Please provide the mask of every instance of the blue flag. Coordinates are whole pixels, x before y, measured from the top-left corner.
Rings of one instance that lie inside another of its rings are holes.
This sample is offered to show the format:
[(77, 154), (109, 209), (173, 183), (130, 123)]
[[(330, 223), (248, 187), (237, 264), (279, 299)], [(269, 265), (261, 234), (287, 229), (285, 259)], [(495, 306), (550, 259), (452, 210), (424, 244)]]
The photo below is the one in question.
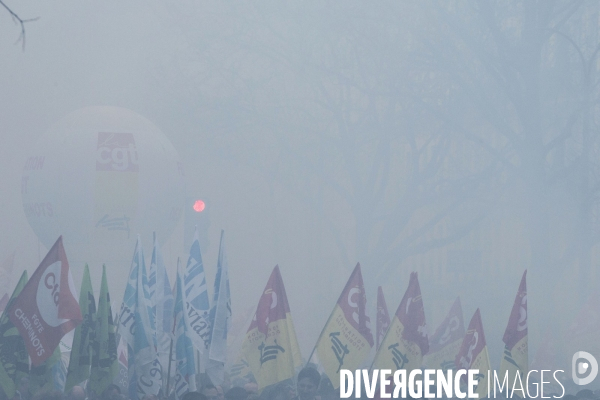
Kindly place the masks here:
[(194, 347), (203, 355), (201, 365), (201, 373), (205, 367), (208, 354), (208, 347), (211, 333), (209, 319), (209, 301), (205, 276), (200, 249), (199, 237), (197, 227), (196, 229), (184, 275), (184, 291), (183, 300), (186, 307), (189, 323), (192, 329), (190, 335)]
[(228, 266), (227, 260), (224, 249), (224, 231), (221, 231), (220, 245), (214, 289), (213, 305), (210, 311), (211, 337), (210, 336), (209, 359), (206, 370), (213, 384), (220, 385), (224, 379), (224, 365), (226, 361), (227, 353), (227, 335), (230, 328), (231, 320), (231, 299), (229, 283)]
[(119, 318), (118, 332), (128, 346), (129, 372), (129, 398), (136, 400), (146, 394), (158, 394), (162, 383), (162, 372), (160, 364), (157, 360), (154, 318), (152, 318), (152, 311), (144, 258), (139, 235), (138, 237)]
[(196, 390), (195, 379), (196, 371), (194, 357), (194, 348), (189, 334), (191, 329), (184, 303), (183, 294), (182, 272), (178, 261), (177, 275), (175, 288), (174, 327), (174, 349), (173, 349), (175, 364), (175, 374), (173, 382), (173, 390), (177, 399), (180, 399), (185, 393)]

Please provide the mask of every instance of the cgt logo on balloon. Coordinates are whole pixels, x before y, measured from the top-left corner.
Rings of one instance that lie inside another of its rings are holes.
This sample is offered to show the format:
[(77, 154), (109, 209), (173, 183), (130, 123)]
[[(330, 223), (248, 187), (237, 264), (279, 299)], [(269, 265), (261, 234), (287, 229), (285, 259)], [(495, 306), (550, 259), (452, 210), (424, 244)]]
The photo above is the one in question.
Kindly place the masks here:
[[(474, 369), (445, 370), (423, 369), (414, 369), (409, 372), (403, 369), (393, 371), (388, 369), (360, 370), (353, 371), (341, 369), (340, 374), (340, 398), (361, 398), (363, 387), (367, 398), (389, 399), (406, 398), (457, 398), (480, 398), (477, 389), (480, 379), (487, 379), (487, 398), (563, 398), (565, 394), (564, 387), (558, 378), (557, 373), (565, 370), (530, 370), (524, 378), (517, 374), (513, 382), (509, 382), (508, 370), (503, 377), (495, 371), (482, 371)], [(562, 394), (550, 393), (547, 388), (553, 384), (552, 379), (562, 388)]]

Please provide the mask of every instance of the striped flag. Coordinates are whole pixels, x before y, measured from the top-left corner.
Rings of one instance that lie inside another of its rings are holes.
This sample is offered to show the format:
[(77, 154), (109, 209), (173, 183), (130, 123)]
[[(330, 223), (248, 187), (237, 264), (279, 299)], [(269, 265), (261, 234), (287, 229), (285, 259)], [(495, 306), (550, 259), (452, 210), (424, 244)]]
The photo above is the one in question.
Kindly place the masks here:
[(389, 327), (390, 323), (390, 318), (382, 288), (380, 285), (378, 288), (377, 304), (376, 335), (376, 349), (379, 349), (381, 343)]
[(138, 237), (120, 313), (118, 330), (128, 347), (129, 383), (129, 397), (134, 400), (142, 397), (146, 394), (158, 394), (162, 383), (162, 371), (157, 360), (155, 328), (153, 320), (147, 281), (145, 262), (139, 236)]
[(315, 349), (321, 366), (335, 388), (339, 387), (341, 369), (355, 370), (367, 356), (374, 344), (373, 338), (370, 328), (370, 321), (366, 313), (366, 296), (360, 266), (357, 264), (345, 286), (317, 342)]
[(429, 349), (428, 336), (422, 298), (417, 273), (413, 272), (410, 276), (409, 285), (395, 314), (387, 333), (384, 338), (372, 364), (372, 369), (389, 369), (393, 371), (401, 369), (405, 369), (408, 373), (413, 370), (421, 367), (423, 356)]
[(208, 365), (206, 371), (211, 381), (215, 385), (220, 385), (224, 379), (224, 367), (227, 357), (227, 339), (231, 324), (231, 297), (229, 283), (229, 279), (227, 258), (224, 249), (224, 231), (221, 232), (219, 251), (216, 276), (214, 286), (213, 304), (209, 316), (211, 328), (210, 344)]
[(242, 348), (243, 358), (248, 362), (260, 389), (293, 377), (295, 373), (296, 368), (301, 366), (302, 362), (285, 290), (279, 268), (277, 265), (273, 271), (261, 296), (253, 319), (248, 329)]
[(432, 369), (436, 369), (447, 370), (455, 368), (455, 359), (463, 340), (465, 333), (464, 321), (460, 298), (457, 297), (447, 315), (435, 332), (429, 339), (430, 348), (423, 362), (426, 367)]
[(173, 359), (175, 362), (175, 373), (172, 387), (177, 399), (181, 399), (183, 395), (191, 391), (196, 391), (195, 377), (196, 371), (194, 357), (194, 348), (190, 335), (191, 326), (190, 326), (184, 302), (184, 290), (181, 267), (178, 259), (178, 264), (175, 291), (174, 322), (174, 334)]
[(488, 383), (490, 367), (490, 362), (479, 307), (470, 321), (467, 331), (462, 342), (460, 350), (455, 359), (456, 369), (461, 370), (477, 369), (479, 372), (475, 377), (478, 382), (475, 392), (481, 400), (488, 396)]
[(79, 304), (83, 317), (83, 321), (75, 330), (72, 343), (66, 382), (65, 389), (68, 392), (75, 386), (86, 380), (90, 377), (90, 372), (92, 352), (92, 345), (96, 331), (95, 327), (96, 317), (96, 304), (93, 292), (88, 265), (86, 263), (84, 271), (79, 298)]
[[(503, 338), (505, 345), (504, 353), (501, 361), (499, 378), (504, 379), (506, 374), (508, 377), (508, 383), (512, 386), (516, 379), (520, 378), (521, 382), (525, 382), (525, 378), (528, 372), (528, 338), (527, 315), (527, 299), (526, 276), (527, 271), (525, 271), (522, 277), (515, 299)], [(515, 391), (518, 396), (524, 397), (524, 392)], [(518, 373), (519, 378), (515, 377)]]

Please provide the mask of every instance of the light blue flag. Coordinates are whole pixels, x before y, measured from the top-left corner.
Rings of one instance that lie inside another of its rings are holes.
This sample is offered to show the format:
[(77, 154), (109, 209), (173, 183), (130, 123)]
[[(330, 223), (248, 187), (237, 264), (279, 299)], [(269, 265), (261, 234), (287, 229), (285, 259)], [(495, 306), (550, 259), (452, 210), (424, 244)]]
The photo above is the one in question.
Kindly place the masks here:
[(63, 361), (61, 356), (53, 366), (52, 365), (53, 385), (54, 389), (64, 393), (67, 375), (67, 369)]
[(227, 259), (224, 250), (224, 231), (221, 232), (219, 252), (216, 275), (214, 286), (213, 306), (210, 311), (209, 319), (211, 326), (211, 334), (209, 352), (209, 361), (206, 371), (214, 385), (220, 385), (224, 379), (224, 365), (226, 361), (227, 353), (227, 334), (230, 329), (231, 319), (231, 299), (229, 283), (228, 266)]
[(162, 255), (160, 251), (156, 234), (154, 234), (154, 245), (151, 260), (148, 281), (148, 286), (150, 297), (152, 301), (152, 309), (156, 330), (156, 334), (158, 359), (165, 372), (167, 370), (173, 327), (173, 314), (174, 300)]
[(202, 355), (200, 365), (200, 372), (204, 372), (208, 355), (208, 347), (211, 333), (209, 319), (209, 313), (210, 307), (205, 276), (200, 249), (199, 237), (197, 227), (196, 227), (194, 238), (185, 270), (184, 277), (184, 292), (183, 301), (186, 306), (189, 322), (192, 329), (190, 335), (193, 345)]
[(158, 394), (162, 383), (162, 370), (157, 360), (155, 327), (153, 318), (144, 258), (139, 235), (138, 237), (119, 318), (118, 332), (128, 346), (129, 372), (129, 397), (134, 400), (142, 397), (146, 394)]
[(183, 288), (181, 267), (178, 259), (178, 264), (175, 291), (174, 322), (175, 327), (174, 332), (174, 347), (175, 373), (172, 387), (177, 399), (179, 399), (186, 393), (192, 391), (196, 391), (195, 377), (196, 371), (194, 357), (194, 348), (189, 333), (191, 328), (189, 324), (188, 318), (183, 299)]

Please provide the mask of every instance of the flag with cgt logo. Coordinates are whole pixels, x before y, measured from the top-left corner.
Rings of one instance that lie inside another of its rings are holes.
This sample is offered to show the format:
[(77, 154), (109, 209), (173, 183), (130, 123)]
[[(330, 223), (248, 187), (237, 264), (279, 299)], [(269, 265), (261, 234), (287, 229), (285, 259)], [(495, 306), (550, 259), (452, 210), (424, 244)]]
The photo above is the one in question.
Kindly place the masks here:
[(405, 369), (407, 373), (422, 366), (423, 355), (427, 353), (429, 348), (427, 329), (421, 293), (417, 273), (413, 272), (410, 276), (409, 285), (395, 314), (388, 330), (375, 356), (372, 368), (377, 369), (389, 369), (393, 371), (401, 369)]
[(15, 301), (8, 310), (9, 318), (17, 328), (24, 339), (33, 366), (38, 366), (53, 354), (62, 337), (82, 322), (82, 315), (76, 297), (76, 291), (70, 271), (61, 235), (44, 258)]
[(359, 367), (361, 362), (367, 357), (374, 344), (373, 337), (370, 328), (370, 321), (366, 314), (366, 299), (360, 264), (357, 264), (341, 294), (317, 342), (315, 349), (320, 363), (335, 388), (339, 388), (340, 380), (340, 369), (347, 369), (353, 370)]
[(430, 350), (424, 358), (423, 363), (426, 367), (431, 369), (452, 370), (455, 368), (455, 359), (460, 349), (465, 332), (464, 322), (460, 298), (457, 297), (446, 317), (438, 327), (433, 335), (429, 339)]
[(248, 330), (242, 348), (243, 356), (250, 366), (260, 389), (293, 377), (295, 373), (295, 369), (301, 365), (301, 357), (291, 316), (288, 301), (279, 268), (276, 265), (260, 298), (256, 312)]

